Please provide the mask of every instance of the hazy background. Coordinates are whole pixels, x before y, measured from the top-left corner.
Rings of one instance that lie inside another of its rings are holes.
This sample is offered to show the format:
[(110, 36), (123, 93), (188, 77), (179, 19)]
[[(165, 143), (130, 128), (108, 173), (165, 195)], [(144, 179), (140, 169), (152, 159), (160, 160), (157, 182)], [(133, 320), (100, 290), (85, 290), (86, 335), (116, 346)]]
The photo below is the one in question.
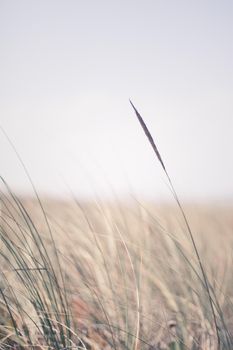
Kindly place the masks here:
[[(155, 139), (179, 194), (189, 200), (233, 199), (233, 164), (232, 160), (233, 140), (233, 2), (229, 0), (186, 0), (102, 1), (56, 0), (24, 1), (0, 0), (0, 123), (20, 154), (38, 190), (51, 195), (62, 195), (68, 193), (67, 184), (80, 196), (97, 195), (110, 195), (115, 192), (119, 196), (131, 192), (160, 199), (169, 196), (162, 172), (153, 154), (129, 104), (128, 97), (132, 100), (145, 119)], [(30, 186), (24, 171), (4, 134), (0, 132), (0, 173), (15, 190), (30, 192)]]

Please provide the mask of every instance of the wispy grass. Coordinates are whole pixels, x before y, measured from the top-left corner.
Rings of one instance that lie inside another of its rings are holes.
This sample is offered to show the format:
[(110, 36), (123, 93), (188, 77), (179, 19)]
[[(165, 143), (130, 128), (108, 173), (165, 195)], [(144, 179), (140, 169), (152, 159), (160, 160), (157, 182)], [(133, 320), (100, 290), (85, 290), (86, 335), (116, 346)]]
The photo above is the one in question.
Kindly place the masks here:
[(1, 178), (0, 256), (0, 349), (33, 349), (37, 350), (54, 349), (58, 350), (73, 349), (157, 350), (162, 349), (175, 350), (232, 350), (233, 343), (232, 242), (232, 207), (226, 210), (206, 208), (208, 215), (201, 209), (182, 206), (178, 197), (157, 146), (142, 117), (131, 102), (141, 126), (159, 162), (167, 177), (171, 190), (185, 226), (185, 233), (177, 218), (177, 211), (171, 204), (161, 207), (152, 203), (135, 200), (129, 203), (110, 203), (98, 201), (90, 203), (80, 202), (72, 192), (70, 202), (63, 202), (40, 199), (31, 178), (18, 153), (16, 153), (34, 190), (34, 199), (21, 198), (12, 191), (5, 180)]
[[(188, 233), (190, 237), (195, 254), (196, 255), (203, 279), (205, 288), (208, 295), (210, 305), (213, 317), (215, 328), (217, 340), (217, 348), (220, 349), (221, 345), (220, 333), (219, 330), (220, 328), (217, 323), (217, 319), (215, 310), (220, 313), (220, 316), (222, 316), (221, 310), (218, 310), (217, 305), (217, 301), (212, 299), (215, 295), (211, 296), (211, 291), (212, 287), (209, 284), (208, 278), (200, 257), (194, 237), (189, 223), (183, 207), (181, 203), (174, 187), (171, 179), (168, 173), (162, 158), (152, 136), (143, 119), (133, 104), (130, 99), (130, 103), (134, 110), (138, 120), (151, 146), (165, 173), (169, 183), (171, 191), (183, 217)], [(224, 319), (220, 320), (223, 322), (224, 328), (227, 334), (229, 334), (225, 324)], [(229, 338), (229, 346), (232, 344)]]

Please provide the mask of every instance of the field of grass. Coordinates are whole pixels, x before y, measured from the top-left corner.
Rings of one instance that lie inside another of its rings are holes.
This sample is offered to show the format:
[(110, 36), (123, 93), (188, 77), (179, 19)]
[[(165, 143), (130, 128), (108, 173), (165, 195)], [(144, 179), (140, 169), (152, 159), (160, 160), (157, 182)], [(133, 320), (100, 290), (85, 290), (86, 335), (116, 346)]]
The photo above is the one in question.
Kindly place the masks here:
[(160, 154), (151, 135), (138, 111), (132, 105), (142, 128), (164, 172), (174, 199), (174, 204), (160, 204), (134, 199), (109, 202), (81, 202), (74, 197), (68, 201), (46, 199), (40, 200), (35, 191), (35, 198), (17, 197), (2, 178), (0, 230), (0, 349), (68, 350), (73, 349), (157, 350), (161, 349), (176, 350), (233, 350), (233, 276), (232, 272), (233, 246), (233, 206), (212, 204), (198, 206), (181, 204)]
[(232, 259), (233, 235), (233, 208), (229, 206), (186, 206), (185, 208), (207, 279), (217, 325), (218, 335), (221, 345), (218, 344), (214, 317), (199, 263), (182, 217), (175, 206), (138, 202), (134, 200), (122, 203), (112, 202), (81, 203), (75, 200), (63, 201), (44, 199), (41, 206), (37, 199), (20, 199), (9, 192), (7, 196), (2, 193), (1, 212), (1, 257), (0, 336), (2, 349), (177, 349), (233, 349), (233, 290)]

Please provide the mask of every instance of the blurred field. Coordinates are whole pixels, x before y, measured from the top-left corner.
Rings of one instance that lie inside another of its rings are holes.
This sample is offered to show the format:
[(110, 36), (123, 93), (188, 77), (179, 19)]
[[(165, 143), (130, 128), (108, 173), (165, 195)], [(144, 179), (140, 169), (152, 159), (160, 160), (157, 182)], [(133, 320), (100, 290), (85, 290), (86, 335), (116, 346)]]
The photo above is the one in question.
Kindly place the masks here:
[(68, 201), (44, 199), (41, 206), (36, 199), (24, 198), (19, 199), (10, 193), (1, 197), (1, 257), (0, 334), (2, 349), (151, 349), (209, 349), (233, 349), (233, 276), (232, 272), (233, 224), (233, 206), (227, 205), (186, 205), (185, 209), (207, 277), (216, 317), (219, 337), (222, 346), (218, 345), (214, 320), (209, 298), (195, 253), (181, 215), (176, 206), (166, 204), (158, 205), (152, 203), (133, 200), (121, 202), (79, 202), (75, 199)]

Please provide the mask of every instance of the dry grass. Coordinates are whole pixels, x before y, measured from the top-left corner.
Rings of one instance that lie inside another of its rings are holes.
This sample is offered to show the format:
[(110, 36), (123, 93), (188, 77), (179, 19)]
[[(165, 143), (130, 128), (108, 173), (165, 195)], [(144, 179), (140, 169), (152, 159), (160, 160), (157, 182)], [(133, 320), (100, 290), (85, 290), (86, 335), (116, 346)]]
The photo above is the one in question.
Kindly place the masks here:
[[(133, 201), (121, 203), (81, 203), (76, 200), (66, 202), (46, 200), (42, 203), (37, 195), (37, 200), (18, 198), (1, 178), (4, 188), (1, 194), (0, 257), (1, 261), (0, 302), (0, 349), (50, 349), (53, 350), (84, 349), (185, 350), (233, 350), (233, 300), (232, 251), (233, 207), (221, 206), (184, 207), (181, 203), (156, 145), (142, 117), (131, 102), (137, 118), (164, 172), (176, 206), (157, 206), (153, 204)], [(30, 181), (30, 177), (16, 149), (12, 145)]]
[[(2, 275), (1, 288), (1, 339), (4, 349), (21, 344), (22, 349), (30, 348), (51, 349), (85, 348), (91, 349), (217, 349), (218, 346), (212, 312), (196, 255), (181, 216), (174, 206), (160, 206), (149, 203), (140, 204), (135, 202), (121, 203), (84, 203), (44, 200), (43, 205), (49, 225), (49, 229), (37, 200), (23, 200), (22, 205), (27, 211), (35, 227), (30, 223), (29, 219), (16, 204), (16, 198), (3, 197), (1, 232), (1, 271)], [(209, 206), (195, 207), (187, 206), (186, 210), (188, 219), (193, 231), (202, 263), (206, 272), (217, 319), (223, 349), (231, 349), (233, 322), (232, 304), (233, 300), (232, 285), (233, 210), (231, 207)]]

